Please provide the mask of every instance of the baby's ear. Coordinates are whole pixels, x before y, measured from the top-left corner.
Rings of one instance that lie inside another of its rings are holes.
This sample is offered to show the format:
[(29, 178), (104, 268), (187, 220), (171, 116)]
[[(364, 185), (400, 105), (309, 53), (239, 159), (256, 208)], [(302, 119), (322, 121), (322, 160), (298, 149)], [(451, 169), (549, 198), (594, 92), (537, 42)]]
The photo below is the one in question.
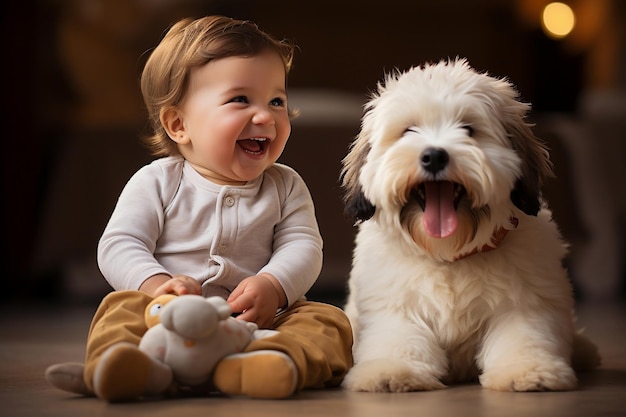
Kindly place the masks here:
[(169, 107), (161, 110), (160, 115), (160, 120), (163, 127), (169, 137), (175, 142), (182, 145), (189, 143), (189, 136), (186, 131), (186, 127), (182, 115), (178, 109), (173, 107)]

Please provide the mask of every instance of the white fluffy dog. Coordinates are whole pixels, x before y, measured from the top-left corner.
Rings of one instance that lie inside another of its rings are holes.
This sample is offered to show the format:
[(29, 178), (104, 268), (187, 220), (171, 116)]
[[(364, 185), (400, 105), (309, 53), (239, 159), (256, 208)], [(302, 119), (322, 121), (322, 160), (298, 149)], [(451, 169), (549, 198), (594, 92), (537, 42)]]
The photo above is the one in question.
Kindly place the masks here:
[(476, 380), (489, 389), (508, 391), (573, 390), (577, 382), (574, 367), (591, 368), (600, 362), (595, 346), (577, 333), (574, 327), (572, 288), (562, 264), (567, 249), (545, 203), (541, 199), (540, 189), (545, 178), (553, 175), (547, 150), (533, 134), (525, 118), (530, 105), (518, 102), (516, 89), (507, 81), (474, 71), (463, 58), (420, 67), (389, 75), (367, 104), (361, 130), (344, 161), (342, 176), (347, 211), (359, 224), (355, 247), (346, 309), (355, 330), (355, 365), (344, 380), (344, 387), (356, 391), (397, 392), (438, 389), (446, 383)]

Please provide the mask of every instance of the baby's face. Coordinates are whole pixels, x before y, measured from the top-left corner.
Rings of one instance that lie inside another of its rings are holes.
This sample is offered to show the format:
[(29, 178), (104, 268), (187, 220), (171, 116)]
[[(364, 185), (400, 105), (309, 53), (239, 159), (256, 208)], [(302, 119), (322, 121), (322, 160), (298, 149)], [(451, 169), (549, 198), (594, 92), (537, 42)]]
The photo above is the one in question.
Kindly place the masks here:
[(280, 157), (290, 134), (291, 128), (287, 105), (285, 70), (279, 54), (269, 51), (252, 57), (231, 57), (215, 60), (191, 72), (186, 96), (176, 113), (174, 125), (178, 127), (178, 137), (173, 132), (170, 136), (177, 142), (181, 153), (201, 175), (217, 183), (234, 185), (241, 184), (256, 178)]

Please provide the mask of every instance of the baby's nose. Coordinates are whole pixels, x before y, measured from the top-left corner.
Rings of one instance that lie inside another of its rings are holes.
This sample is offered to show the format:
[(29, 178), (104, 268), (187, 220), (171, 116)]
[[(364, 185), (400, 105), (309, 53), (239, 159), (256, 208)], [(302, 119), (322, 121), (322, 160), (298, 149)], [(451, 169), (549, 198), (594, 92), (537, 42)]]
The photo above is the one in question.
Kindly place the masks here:
[(272, 114), (269, 110), (265, 109), (258, 109), (260, 110), (256, 111), (252, 119), (252, 122), (256, 124), (270, 124), (274, 122), (274, 119)]

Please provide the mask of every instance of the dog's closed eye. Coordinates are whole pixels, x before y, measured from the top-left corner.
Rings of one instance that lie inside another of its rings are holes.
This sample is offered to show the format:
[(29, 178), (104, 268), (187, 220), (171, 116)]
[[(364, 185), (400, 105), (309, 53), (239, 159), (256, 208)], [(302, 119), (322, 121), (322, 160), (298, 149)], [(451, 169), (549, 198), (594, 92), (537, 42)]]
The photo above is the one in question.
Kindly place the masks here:
[(466, 130), (469, 137), (473, 137), (474, 133), (474, 129), (471, 125), (467, 124), (465, 125), (463, 125), (462, 128)]

